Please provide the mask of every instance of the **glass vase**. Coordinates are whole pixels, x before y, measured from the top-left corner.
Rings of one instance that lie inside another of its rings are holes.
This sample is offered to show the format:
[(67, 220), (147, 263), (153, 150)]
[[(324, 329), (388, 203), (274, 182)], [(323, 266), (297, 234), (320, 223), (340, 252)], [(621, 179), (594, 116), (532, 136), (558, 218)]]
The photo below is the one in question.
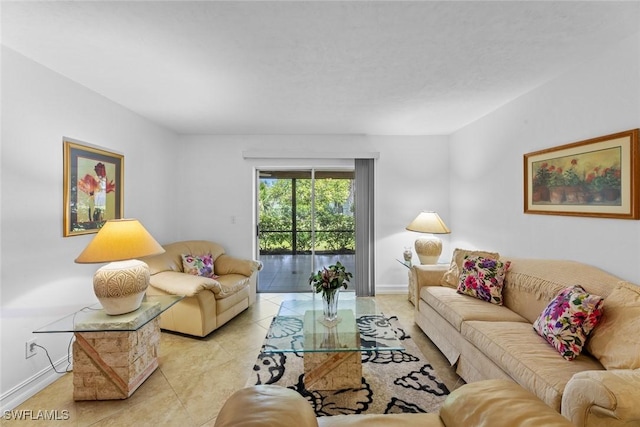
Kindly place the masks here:
[(335, 289), (327, 289), (322, 292), (323, 307), (323, 311), (324, 319), (329, 322), (333, 322), (337, 320), (338, 314), (338, 304), (339, 288)]

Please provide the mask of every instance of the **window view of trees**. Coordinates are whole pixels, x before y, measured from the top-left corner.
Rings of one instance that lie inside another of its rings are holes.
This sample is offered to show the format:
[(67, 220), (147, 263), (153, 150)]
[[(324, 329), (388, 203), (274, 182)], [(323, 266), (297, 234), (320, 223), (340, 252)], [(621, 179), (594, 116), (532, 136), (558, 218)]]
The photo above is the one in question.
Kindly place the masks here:
[[(305, 177), (299, 173), (296, 177), (275, 177), (266, 176), (260, 179), (259, 194), (259, 241), (261, 254), (310, 253), (312, 244), (311, 183), (311, 176)], [(347, 173), (345, 178), (337, 173), (339, 177), (315, 178), (315, 252), (320, 253), (324, 252), (337, 253), (355, 253), (354, 192), (354, 180)]]

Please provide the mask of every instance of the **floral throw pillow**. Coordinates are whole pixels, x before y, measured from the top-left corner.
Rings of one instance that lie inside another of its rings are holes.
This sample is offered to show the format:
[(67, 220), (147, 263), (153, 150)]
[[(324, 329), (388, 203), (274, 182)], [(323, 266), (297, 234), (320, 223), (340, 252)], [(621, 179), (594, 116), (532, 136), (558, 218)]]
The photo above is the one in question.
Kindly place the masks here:
[(502, 292), (505, 275), (510, 266), (510, 261), (502, 261), (481, 256), (466, 256), (462, 263), (462, 269), (457, 288), (457, 292), (463, 294), (472, 296), (484, 301), (499, 305), (503, 304)]
[(469, 250), (460, 248), (456, 248), (453, 253), (450, 265), (448, 271), (442, 276), (441, 284), (456, 289), (459, 282), (459, 278), (464, 260), (468, 256), (480, 256), (493, 259), (499, 259), (500, 257), (499, 253), (475, 250)]
[(219, 277), (214, 274), (214, 266), (212, 254), (201, 255), (201, 256), (185, 254), (182, 254), (183, 271), (188, 274), (201, 276), (215, 279), (215, 278)]
[(560, 292), (547, 306), (533, 324), (533, 328), (539, 335), (547, 340), (560, 354), (565, 359), (572, 360), (580, 354), (589, 334), (598, 323), (602, 315), (603, 298), (599, 296), (590, 294), (579, 285), (575, 285)]

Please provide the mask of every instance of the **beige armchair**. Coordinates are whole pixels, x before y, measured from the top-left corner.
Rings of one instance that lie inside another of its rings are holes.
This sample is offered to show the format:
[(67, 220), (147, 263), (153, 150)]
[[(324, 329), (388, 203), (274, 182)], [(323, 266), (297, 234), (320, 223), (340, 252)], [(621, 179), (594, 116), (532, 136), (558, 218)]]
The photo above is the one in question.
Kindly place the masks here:
[(273, 385), (260, 385), (241, 389), (230, 396), (217, 416), (215, 427), (236, 427), (241, 426), (262, 427), (376, 427), (380, 426), (453, 427), (573, 427), (569, 421), (535, 396), (518, 385), (508, 380), (487, 380), (461, 386), (447, 397), (438, 413), (354, 414), (316, 417), (309, 401), (293, 390)]
[[(235, 258), (226, 254), (222, 246), (213, 242), (201, 240), (191, 240), (162, 245), (166, 252), (159, 255), (142, 258), (149, 266), (151, 276), (147, 294), (152, 295), (185, 295), (183, 299), (161, 315), (159, 326), (163, 329), (201, 337), (205, 336), (226, 323), (255, 302), (257, 273), (263, 266), (258, 261)], [(210, 278), (184, 273), (182, 258), (182, 254), (200, 256), (211, 254), (214, 262), (214, 272), (217, 278)]]

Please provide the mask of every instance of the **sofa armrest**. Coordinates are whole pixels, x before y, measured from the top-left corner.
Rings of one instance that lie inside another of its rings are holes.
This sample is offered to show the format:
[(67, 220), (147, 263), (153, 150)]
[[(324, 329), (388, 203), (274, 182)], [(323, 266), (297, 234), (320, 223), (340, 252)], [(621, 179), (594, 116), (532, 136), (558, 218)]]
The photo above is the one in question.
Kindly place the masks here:
[(225, 402), (216, 419), (215, 427), (288, 427), (292, 426), (301, 427), (317, 427), (318, 425), (314, 411), (305, 398), (295, 391), (287, 388), (273, 385), (259, 385), (241, 389), (236, 392)]
[(563, 393), (561, 410), (563, 415), (571, 420), (575, 426), (594, 426), (598, 425), (615, 426), (640, 425), (640, 369), (630, 370), (623, 370), (584, 371), (575, 374), (567, 384)]
[(223, 254), (214, 260), (214, 271), (216, 275), (239, 274), (249, 277), (255, 272), (262, 269), (262, 263), (259, 261), (236, 258), (225, 254)]
[(448, 265), (438, 264), (434, 265), (413, 265), (410, 270), (411, 277), (415, 285), (416, 299), (419, 299), (420, 291), (423, 286), (441, 286), (443, 276), (448, 269)]
[(509, 427), (532, 426), (557, 427), (572, 427), (572, 423), (531, 393), (512, 381), (499, 379), (501, 380), (485, 380), (466, 384), (455, 390), (447, 397), (440, 410), (440, 416), (446, 427)]

